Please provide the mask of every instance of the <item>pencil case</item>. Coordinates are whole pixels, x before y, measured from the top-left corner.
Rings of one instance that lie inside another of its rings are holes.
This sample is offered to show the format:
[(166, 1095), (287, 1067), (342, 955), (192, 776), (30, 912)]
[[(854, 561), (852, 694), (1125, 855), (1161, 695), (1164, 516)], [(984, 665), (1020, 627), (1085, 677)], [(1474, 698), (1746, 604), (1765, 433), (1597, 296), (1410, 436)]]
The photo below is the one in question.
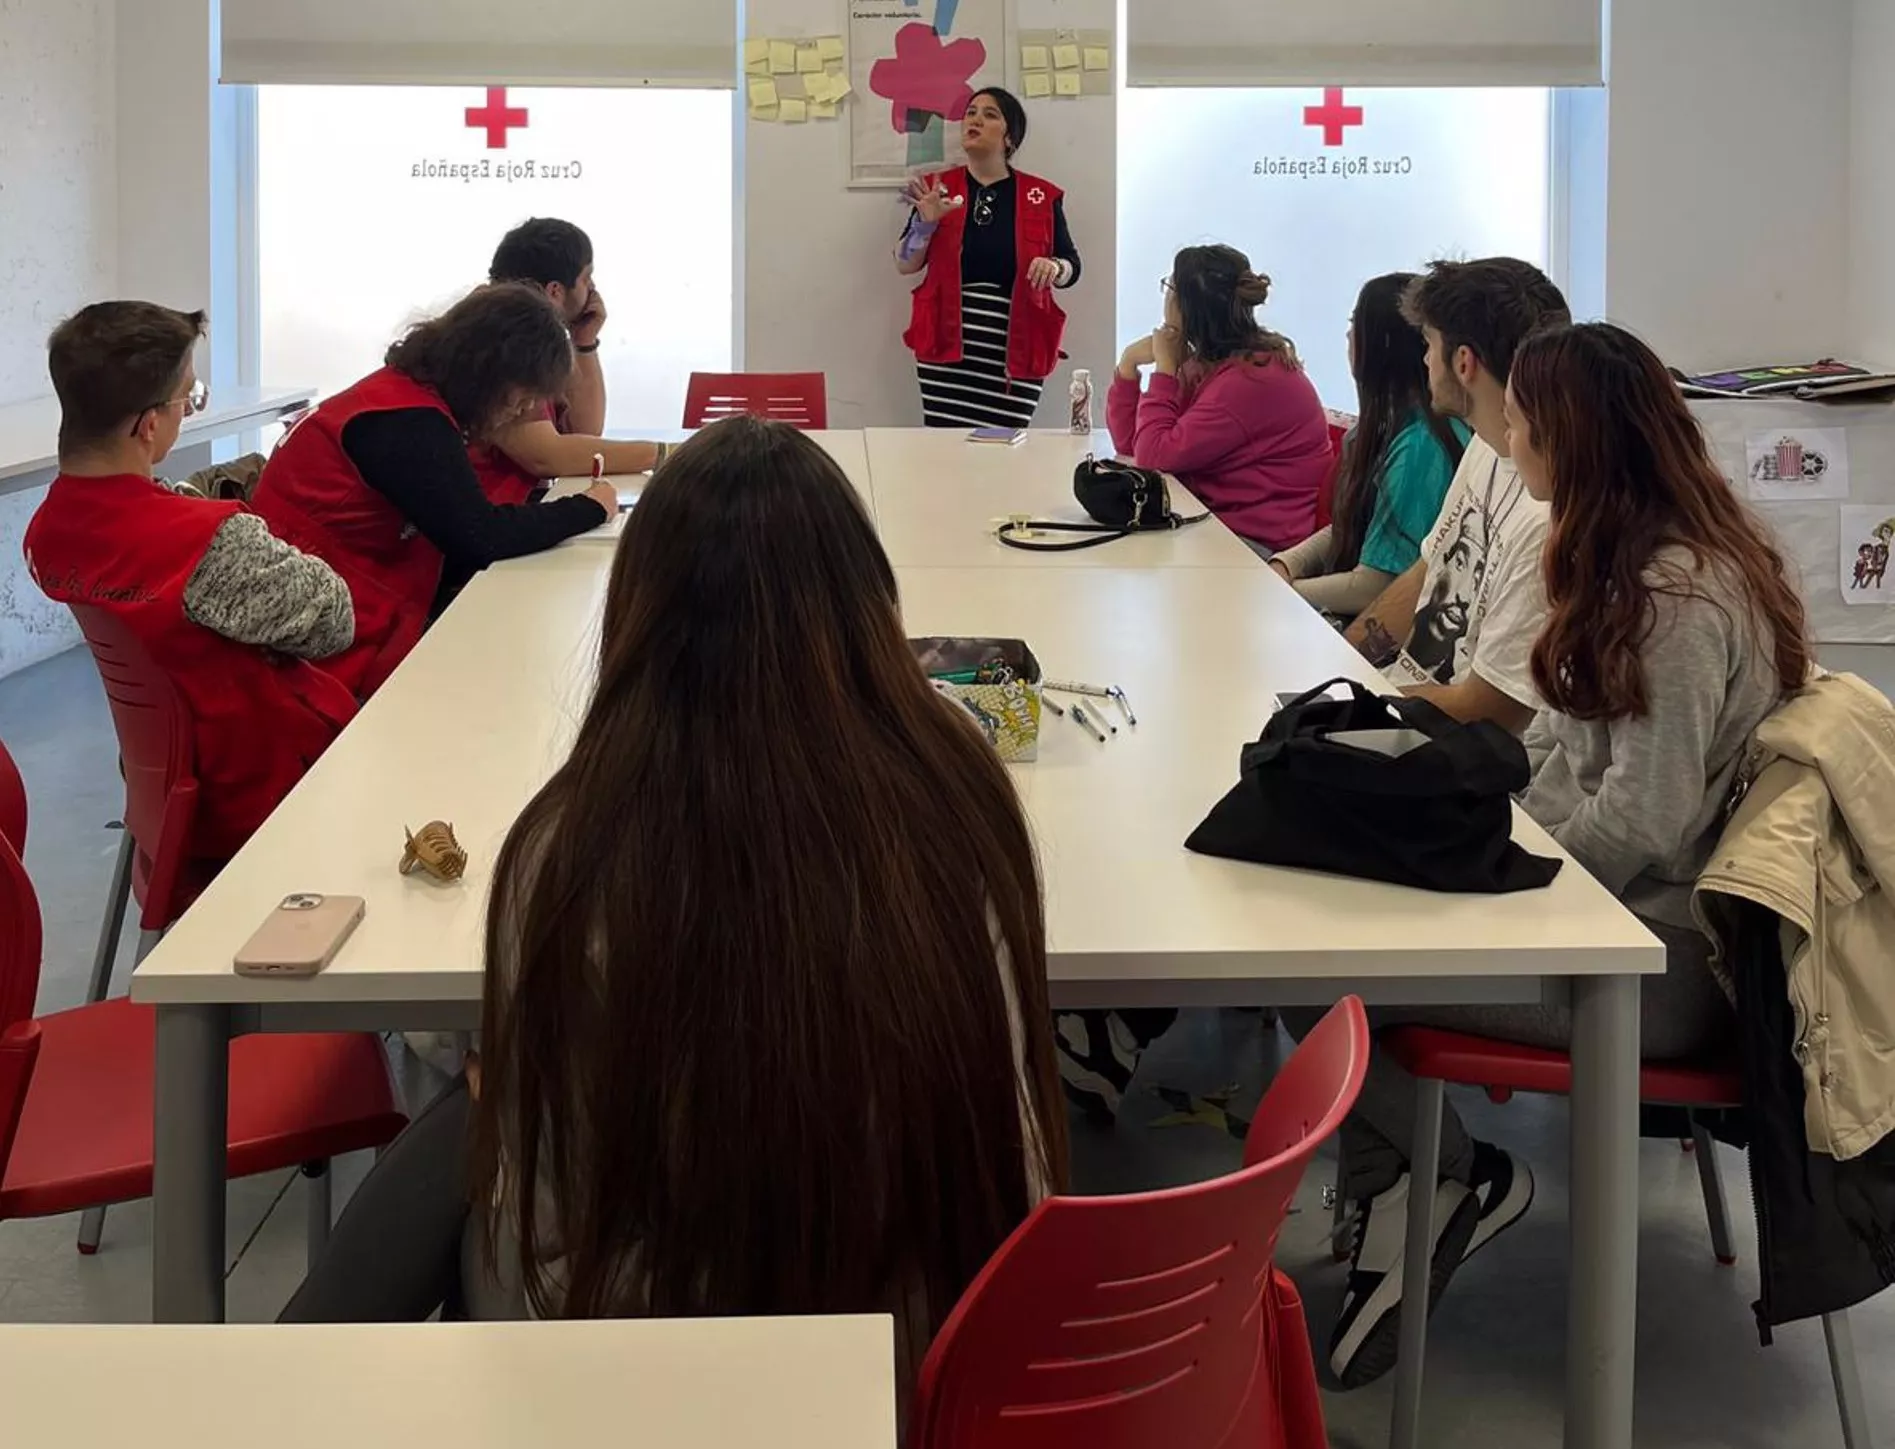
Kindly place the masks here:
[(975, 720), (1005, 762), (1031, 762), (1036, 759), (1042, 709), (1041, 692), (1043, 673), (1039, 661), (1024, 641), (1018, 639), (931, 637), (909, 640), (912, 650), (939, 692), (961, 704)]

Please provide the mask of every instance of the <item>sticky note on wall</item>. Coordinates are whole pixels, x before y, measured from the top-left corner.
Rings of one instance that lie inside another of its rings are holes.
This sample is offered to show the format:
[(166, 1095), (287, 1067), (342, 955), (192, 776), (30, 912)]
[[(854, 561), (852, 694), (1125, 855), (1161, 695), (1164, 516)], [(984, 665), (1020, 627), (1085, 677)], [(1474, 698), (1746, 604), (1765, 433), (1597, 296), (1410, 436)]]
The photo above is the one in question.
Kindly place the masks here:
[(1022, 69), (1028, 71), (1048, 69), (1050, 65), (1049, 48), (1044, 45), (1027, 45), (1022, 47)]
[(838, 106), (833, 102), (812, 102), (809, 106), (809, 114), (812, 120), (835, 120), (838, 115)]
[(824, 63), (820, 52), (816, 46), (810, 45), (797, 49), (797, 71), (802, 74), (820, 74), (824, 68)]
[(1080, 47), (1072, 44), (1064, 44), (1053, 47), (1054, 65), (1060, 69), (1079, 69), (1082, 63)]
[(804, 123), (808, 117), (808, 106), (805, 100), (786, 98), (782, 100), (780, 109), (781, 119), (784, 123)]
[(1110, 69), (1111, 60), (1109, 48), (1100, 46), (1089, 46), (1084, 48), (1083, 58), (1084, 69), (1088, 71), (1106, 71)]
[(1073, 71), (1058, 71), (1054, 75), (1056, 95), (1062, 97), (1078, 97), (1082, 92), (1082, 83), (1080, 73)]
[(779, 103), (779, 95), (777, 87), (773, 79), (766, 77), (748, 79), (748, 103), (753, 114), (761, 110), (776, 108)]
[(765, 39), (747, 39), (744, 43), (744, 61), (746, 72), (750, 74), (768, 74), (769, 42)]
[(845, 49), (843, 39), (838, 36), (820, 37), (816, 43), (819, 53), (825, 61), (845, 59)]
[(793, 74), (796, 69), (796, 47), (792, 42), (772, 40), (769, 44), (770, 69), (773, 74)]
[(1029, 71), (1024, 74), (1023, 81), (1026, 97), (1031, 98), (1043, 98), (1052, 94), (1052, 84), (1051, 77), (1046, 71)]

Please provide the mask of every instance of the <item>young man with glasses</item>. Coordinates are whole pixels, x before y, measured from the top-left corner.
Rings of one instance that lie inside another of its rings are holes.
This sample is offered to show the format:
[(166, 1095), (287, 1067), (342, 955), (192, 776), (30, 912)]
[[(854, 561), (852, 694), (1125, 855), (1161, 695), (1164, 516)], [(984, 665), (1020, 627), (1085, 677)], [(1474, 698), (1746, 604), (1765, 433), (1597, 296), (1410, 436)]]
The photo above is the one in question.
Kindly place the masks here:
[(195, 375), (193, 353), (206, 317), (134, 300), (89, 306), (54, 330), (49, 345), (49, 372), (62, 409), (58, 475), (24, 535), (26, 563), (42, 591), (57, 602), (110, 615), (131, 632), (176, 688), (192, 720), (200, 803), (190, 854), (215, 861), (234, 853), (331, 742), (356, 709), (348, 689), (310, 662), (341, 654), (354, 642), (354, 610), (347, 585), (330, 566), (285, 544), (241, 504), (187, 497), (158, 484), (153, 471), (176, 443), (185, 419), (208, 406), (207, 388)]

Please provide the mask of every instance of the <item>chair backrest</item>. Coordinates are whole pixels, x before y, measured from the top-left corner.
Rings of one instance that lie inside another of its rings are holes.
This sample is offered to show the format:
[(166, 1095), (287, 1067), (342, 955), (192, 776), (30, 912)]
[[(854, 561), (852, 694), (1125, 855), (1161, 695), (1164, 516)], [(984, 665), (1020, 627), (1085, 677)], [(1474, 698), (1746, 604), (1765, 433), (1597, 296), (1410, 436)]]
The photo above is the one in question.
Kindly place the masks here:
[(28, 803), (22, 778), (15, 762), (0, 742), (0, 839), (9, 843), (18, 855), (24, 857), (28, 822)]
[(972, 1283), (934, 1341), (920, 1372), (909, 1441), (912, 1449), (1190, 1449), (1224, 1445), (1239, 1422), (1255, 1423), (1254, 1396), (1274, 1392), (1274, 1381), (1259, 1374), (1269, 1334), (1264, 1296), (1277, 1235), (1308, 1162), (1320, 1143), (1338, 1128), (1360, 1089), (1370, 1047), (1362, 1003), (1348, 997), (1329, 1014), (1288, 1063), (1257, 1111), (1244, 1168), (1223, 1178), (1171, 1190), (1120, 1197), (1054, 1197), (1041, 1203)]
[[(42, 925), (38, 904), (19, 855), (9, 838), (0, 838), (0, 1181), (4, 1177), (39, 1048), (40, 1028), (31, 1017), (37, 992), (42, 940)], [(0, 751), (0, 761), (6, 761), (4, 749)]]
[(176, 900), (196, 815), (198, 797), (191, 716), (175, 686), (132, 632), (114, 615), (98, 606), (70, 605), (95, 660), (114, 721), (126, 789), (125, 824), (140, 854), (138, 878), (143, 887), (141, 924), (148, 929), (162, 929), (174, 920), (181, 906)]
[(730, 416), (750, 414), (816, 431), (827, 427), (826, 380), (823, 373), (743, 374), (692, 373), (689, 382), (683, 425), (694, 429)]

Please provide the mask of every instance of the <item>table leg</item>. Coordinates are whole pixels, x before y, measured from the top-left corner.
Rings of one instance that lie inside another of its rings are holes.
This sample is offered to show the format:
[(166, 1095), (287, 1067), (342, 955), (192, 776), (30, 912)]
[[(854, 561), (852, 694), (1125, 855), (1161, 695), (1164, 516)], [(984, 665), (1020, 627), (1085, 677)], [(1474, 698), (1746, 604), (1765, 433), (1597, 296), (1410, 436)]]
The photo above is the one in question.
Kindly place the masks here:
[(1638, 1158), (1639, 978), (1623, 975), (1573, 979), (1570, 1289), (1564, 1443), (1567, 1449), (1629, 1449), (1632, 1444), (1638, 1213)]
[(223, 1322), (225, 1314), (224, 1271), (229, 1009), (221, 1005), (160, 1006), (156, 1012), (153, 1249), (153, 1321), (161, 1323)]

